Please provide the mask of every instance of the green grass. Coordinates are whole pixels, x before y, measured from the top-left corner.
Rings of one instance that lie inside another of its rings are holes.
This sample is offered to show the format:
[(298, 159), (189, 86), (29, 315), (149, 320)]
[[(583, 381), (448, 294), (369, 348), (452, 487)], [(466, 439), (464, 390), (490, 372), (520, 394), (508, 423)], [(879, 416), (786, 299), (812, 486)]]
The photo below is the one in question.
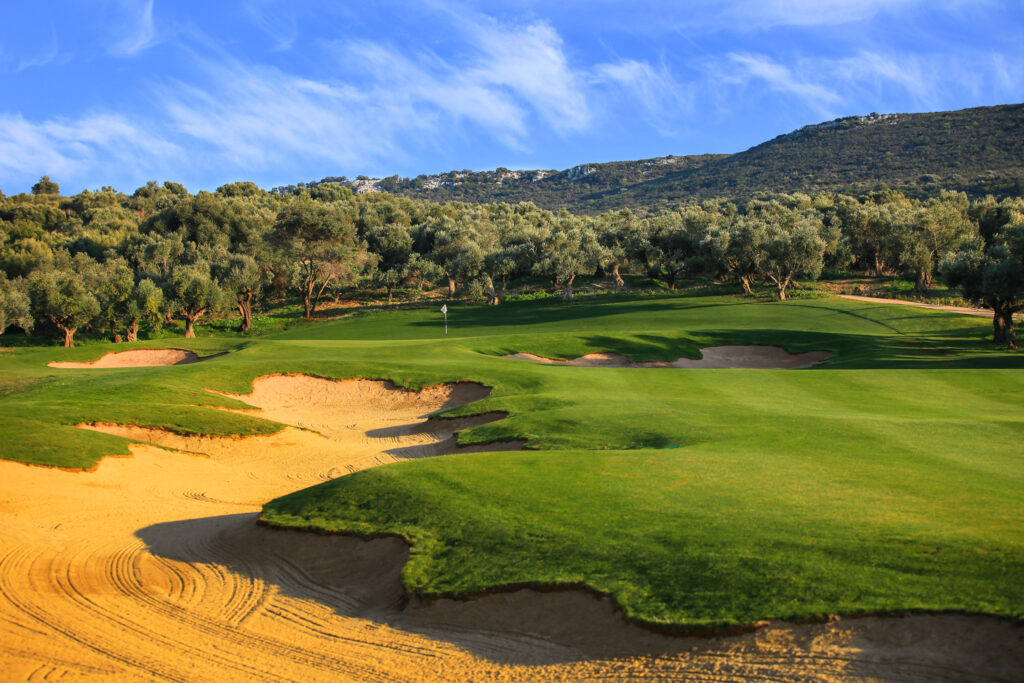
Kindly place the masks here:
[[(46, 361), (94, 359), (115, 347), (95, 345), (75, 350), (24, 348), (0, 356), (0, 433), (4, 458), (81, 468), (126, 448), (126, 441), (70, 427), (82, 421), (111, 421), (218, 434), (272, 432), (277, 425), (200, 406), (235, 404), (204, 389), (246, 391), (255, 377), (273, 372), (305, 372), (324, 376), (388, 378), (413, 388), (463, 378), (494, 386), (492, 396), (452, 414), (505, 410), (510, 417), (462, 433), (463, 444), (526, 437), (531, 452), (453, 455), (366, 470), (269, 502), (262, 517), (273, 524), (370, 535), (401, 534), (414, 546), (402, 578), (409, 589), (424, 595), (460, 595), (516, 585), (583, 585), (612, 594), (632, 619), (683, 626), (730, 626), (763, 619), (914, 610), (951, 610), (1024, 617), (1024, 355), (1008, 353), (987, 343), (990, 321), (938, 311), (825, 298), (766, 304), (699, 290), (683, 296), (607, 296), (569, 304), (556, 300), (518, 301), (497, 307), (450, 305), (448, 338), (436, 307), (358, 312), (342, 320), (297, 326), (259, 339), (211, 338), (173, 344), (203, 352), (232, 351), (206, 363), (178, 367), (113, 370), (55, 370)], [(796, 351), (827, 349), (835, 353), (827, 365), (807, 371), (677, 370), (553, 367), (500, 358), (518, 350), (565, 358), (593, 351), (617, 351), (639, 360), (698, 356), (700, 346), (722, 343), (770, 343)], [(166, 347), (165, 339), (136, 345)]]

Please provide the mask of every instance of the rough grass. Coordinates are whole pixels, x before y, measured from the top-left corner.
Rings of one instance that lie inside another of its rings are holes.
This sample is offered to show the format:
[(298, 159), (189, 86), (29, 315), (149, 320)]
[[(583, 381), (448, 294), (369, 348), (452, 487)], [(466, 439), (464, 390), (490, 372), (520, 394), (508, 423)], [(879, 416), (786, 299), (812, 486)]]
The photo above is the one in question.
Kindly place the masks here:
[[(632, 618), (653, 623), (695, 626), (737, 625), (766, 618), (912, 610), (956, 610), (1024, 617), (1024, 467), (1021, 462), (1024, 427), (1024, 358), (988, 344), (989, 321), (944, 312), (831, 299), (752, 304), (738, 297), (693, 296), (619, 297), (569, 304), (544, 300), (499, 306), (450, 306), (448, 339), (434, 308), (357, 314), (343, 320), (301, 326), (261, 340), (213, 339), (173, 344), (203, 352), (233, 351), (209, 362), (175, 367), (120, 370), (58, 370), (45, 367), (48, 360), (92, 360), (115, 348), (94, 346), (79, 350), (21, 349), (0, 359), (0, 436), (4, 458), (80, 468), (125, 448), (124, 440), (69, 427), (83, 421), (123, 422), (218, 434), (274, 431), (276, 426), (247, 416), (199, 407), (235, 403), (204, 388), (245, 392), (259, 374), (305, 372), (324, 376), (386, 378), (414, 387), (465, 378), (495, 387), (490, 398), (454, 412), (508, 411), (510, 418), (469, 430), (463, 443), (527, 437), (532, 452), (464, 454), (367, 470), (268, 503), (262, 517), (273, 524), (366, 534), (399, 533), (414, 545), (404, 577), (408, 589), (427, 595), (457, 595), (518, 584), (582, 584), (613, 594)], [(553, 367), (500, 358), (503, 353), (523, 351), (564, 358), (592, 351), (618, 351), (638, 360), (697, 357), (699, 347), (720, 343), (771, 343), (796, 351), (827, 349), (835, 354), (821, 369), (792, 371), (627, 369)]]

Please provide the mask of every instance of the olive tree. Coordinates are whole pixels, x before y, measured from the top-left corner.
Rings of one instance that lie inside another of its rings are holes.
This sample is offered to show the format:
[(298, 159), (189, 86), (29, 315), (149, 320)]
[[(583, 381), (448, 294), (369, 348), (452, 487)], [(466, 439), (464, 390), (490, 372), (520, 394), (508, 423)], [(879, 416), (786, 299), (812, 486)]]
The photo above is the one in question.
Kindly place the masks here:
[(36, 319), (46, 319), (63, 332), (63, 347), (69, 348), (74, 346), (74, 335), (78, 329), (95, 319), (100, 314), (100, 305), (96, 298), (88, 289), (81, 273), (71, 270), (49, 270), (33, 272), (30, 282), (30, 294)]
[(557, 286), (562, 286), (562, 299), (571, 300), (574, 294), (573, 285), (576, 276), (581, 272), (592, 271), (603, 259), (606, 253), (599, 243), (590, 221), (562, 212), (556, 219), (551, 231), (543, 243), (538, 260), (534, 267), (534, 273), (548, 277)]
[(397, 223), (389, 223), (369, 229), (365, 235), (368, 250), (378, 258), (373, 277), (376, 284), (385, 288), (387, 292), (387, 303), (391, 304), (393, 300), (393, 289), (407, 277), (413, 252), (413, 239), (407, 227)]
[(912, 213), (911, 219), (903, 224), (901, 230), (897, 233), (900, 244), (900, 260), (904, 267), (915, 274), (915, 291), (923, 295), (931, 287), (934, 270), (939, 261), (955, 251), (966, 240), (971, 238), (975, 232), (974, 225), (967, 219), (965, 198), (962, 203), (957, 195), (945, 194), (941, 198), (932, 200)]
[(982, 304), (993, 311), (993, 343), (1006, 343), (1012, 350), (1017, 348), (1013, 319), (1013, 314), (1024, 309), (1024, 224), (1004, 228), (986, 245), (979, 239), (974, 240), (943, 261), (940, 272), (948, 285), (961, 287), (964, 297)]
[(162, 324), (162, 308), (164, 301), (164, 293), (150, 278), (144, 278), (136, 283), (126, 304), (126, 341), (131, 342), (137, 342), (140, 320), (148, 320), (152, 326), (156, 326)]
[(473, 221), (466, 219), (463, 215), (455, 218), (443, 217), (435, 222), (431, 229), (432, 245), (430, 249), (430, 256), (448, 280), (448, 297), (453, 297), (460, 282), (468, 282), (476, 278), (483, 268), (485, 256)]
[(768, 219), (765, 224), (764, 238), (760, 243), (760, 253), (759, 257), (761, 272), (776, 285), (778, 300), (786, 300), (786, 290), (797, 275), (804, 275), (816, 279), (823, 269), (823, 258), (826, 245), (820, 234), (821, 228), (821, 219), (808, 216), (794, 222), (784, 222)]
[(352, 212), (346, 204), (340, 202), (324, 203), (303, 197), (285, 206), (278, 214), (276, 222), (268, 235), (268, 242), (278, 249), (292, 268), (293, 280), (301, 295), (306, 319), (311, 319), (323, 293), (344, 267), (357, 258), (359, 254)]
[(722, 271), (737, 279), (744, 295), (750, 296), (754, 294), (752, 286), (761, 268), (761, 262), (765, 255), (763, 244), (767, 230), (766, 221), (757, 217), (747, 217), (737, 216), (727, 226), (716, 226), (710, 229), (702, 242), (702, 249), (710, 262), (714, 264)]
[(235, 305), (241, 318), (239, 331), (246, 332), (250, 330), (252, 325), (252, 308), (254, 299), (258, 299), (263, 289), (266, 278), (266, 274), (253, 257), (246, 254), (233, 253), (228, 256), (222, 266), (218, 267), (220, 281), (225, 293)]
[(31, 300), (28, 293), (27, 282), (20, 277), (9, 280), (4, 273), (0, 270), (0, 336), (9, 326), (16, 325), (27, 333), (31, 331), (34, 321), (31, 312)]
[(100, 313), (99, 318), (110, 333), (115, 343), (121, 343), (123, 339), (120, 333), (122, 326), (127, 324), (130, 312), (129, 304), (135, 285), (134, 274), (124, 261), (118, 260), (109, 262), (103, 265), (97, 284), (95, 294), (100, 305)]
[(194, 325), (199, 318), (208, 313), (218, 311), (224, 300), (224, 294), (217, 282), (211, 275), (209, 265), (201, 263), (179, 266), (172, 274), (169, 286), (169, 297), (170, 310), (185, 321), (185, 338), (195, 338)]

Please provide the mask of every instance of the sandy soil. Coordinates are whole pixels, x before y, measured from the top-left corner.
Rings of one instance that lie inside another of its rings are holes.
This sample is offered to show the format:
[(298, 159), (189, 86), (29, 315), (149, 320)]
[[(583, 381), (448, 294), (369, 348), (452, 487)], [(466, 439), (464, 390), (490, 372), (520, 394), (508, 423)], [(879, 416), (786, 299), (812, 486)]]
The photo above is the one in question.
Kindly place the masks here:
[(417, 396), (383, 383), (280, 376), (257, 381), (253, 395), (241, 397), (269, 417), (297, 425), (275, 435), (243, 438), (183, 437), (159, 431), (113, 426), (93, 427), (193, 452), (173, 452), (148, 444), (133, 445), (131, 458), (105, 459), (96, 472), (82, 474), (0, 461), (0, 677), (4, 681), (63, 679), (246, 680), (501, 680), (672, 679), (720, 681), (735, 679), (805, 680), (814, 679), (1013, 680), (1024, 668), (1023, 629), (989, 618), (950, 616), (845, 620), (816, 625), (772, 624), (752, 634), (716, 640), (659, 636), (626, 623), (610, 601), (575, 591), (544, 593), (528, 590), (471, 600), (406, 604), (398, 577), (409, 550), (400, 539), (361, 540), (270, 529), (255, 524), (262, 502), (307, 485), (374, 464), (443, 452), (451, 446), (451, 431), (472, 422), (425, 419), (431, 412), (483, 397), (487, 388), (469, 384), (432, 388)]
[(905, 305), (977, 316), (992, 317), (993, 313), (988, 309), (955, 306), (934, 304), (896, 299), (867, 296), (855, 295), (837, 294), (838, 297), (852, 300), (869, 302), (873, 303)]
[(792, 354), (780, 347), (765, 345), (724, 345), (701, 348), (702, 358), (697, 360), (680, 358), (675, 361), (656, 361), (632, 362), (625, 356), (613, 353), (593, 353), (569, 360), (556, 360), (528, 353), (509, 354), (503, 357), (559, 365), (601, 367), (716, 369), (738, 368), (745, 369), (798, 369), (809, 368), (829, 358), (830, 352), (820, 351)]
[(216, 354), (209, 356), (201, 357), (191, 351), (180, 349), (136, 349), (119, 352), (114, 352), (106, 354), (96, 361), (90, 362), (50, 362), (47, 366), (58, 368), (123, 368), (178, 365), (198, 362), (217, 357), (224, 354)]

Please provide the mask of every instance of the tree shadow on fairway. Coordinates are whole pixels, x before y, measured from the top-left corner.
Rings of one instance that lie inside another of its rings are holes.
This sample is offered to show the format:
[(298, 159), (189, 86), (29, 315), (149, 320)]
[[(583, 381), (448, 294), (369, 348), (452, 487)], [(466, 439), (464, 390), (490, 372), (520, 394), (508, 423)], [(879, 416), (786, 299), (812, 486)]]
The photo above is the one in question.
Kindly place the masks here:
[[(459, 326), (472, 327), (507, 327), (534, 325), (541, 323), (560, 323), (589, 320), (615, 316), (628, 316), (641, 313), (719, 308), (747, 305), (751, 302), (738, 301), (734, 302), (713, 301), (706, 302), (699, 299), (655, 298), (630, 297), (626, 298), (615, 298), (607, 301), (551, 302), (528, 301), (507, 303), (497, 307), (476, 306), (452, 308), (449, 312), (448, 318), (452, 335), (458, 335)], [(434, 320), (421, 320), (408, 323), (412, 328), (436, 328), (438, 323)]]
[[(1004, 369), (1024, 367), (1024, 354), (1009, 352), (990, 343), (974, 328), (947, 329), (917, 334), (868, 334), (820, 332), (786, 329), (759, 328), (755, 329), (705, 329), (694, 333), (696, 338), (649, 334), (627, 335), (565, 335), (561, 338), (545, 338), (536, 349), (528, 339), (513, 348), (509, 343), (487, 350), (497, 354), (528, 352), (555, 357), (572, 358), (583, 354), (579, 351), (620, 353), (633, 361), (673, 361), (681, 357), (700, 358), (700, 348), (723, 345), (779, 346), (794, 354), (822, 350), (833, 353), (829, 359), (816, 365), (812, 370), (849, 369)], [(668, 368), (661, 372), (687, 372), (683, 369)], [(646, 373), (650, 369), (637, 369)]]
[[(203, 593), (208, 599), (228, 601), (239, 602), (239, 593), (255, 592), (261, 584), (270, 584), (288, 598), (315, 601), (340, 616), (361, 618), (452, 643), (490, 661), (512, 664), (560, 663), (590, 657), (648, 655), (684, 651), (692, 647), (693, 640), (656, 634), (627, 622), (613, 600), (577, 589), (540, 591), (525, 589), (464, 600), (424, 601), (408, 597), (401, 584), (401, 572), (410, 555), (408, 545), (397, 536), (363, 540), (352, 536), (277, 529), (257, 524), (258, 513), (243, 513), (161, 523), (138, 530), (135, 535), (147, 545), (149, 552), (160, 559), (197, 565), (217, 565), (232, 573), (219, 592), (212, 586), (185, 586), (181, 594)], [(321, 626), (328, 637), (344, 636), (345, 624), (326, 622)], [(185, 579), (206, 576), (206, 572), (180, 572)]]

